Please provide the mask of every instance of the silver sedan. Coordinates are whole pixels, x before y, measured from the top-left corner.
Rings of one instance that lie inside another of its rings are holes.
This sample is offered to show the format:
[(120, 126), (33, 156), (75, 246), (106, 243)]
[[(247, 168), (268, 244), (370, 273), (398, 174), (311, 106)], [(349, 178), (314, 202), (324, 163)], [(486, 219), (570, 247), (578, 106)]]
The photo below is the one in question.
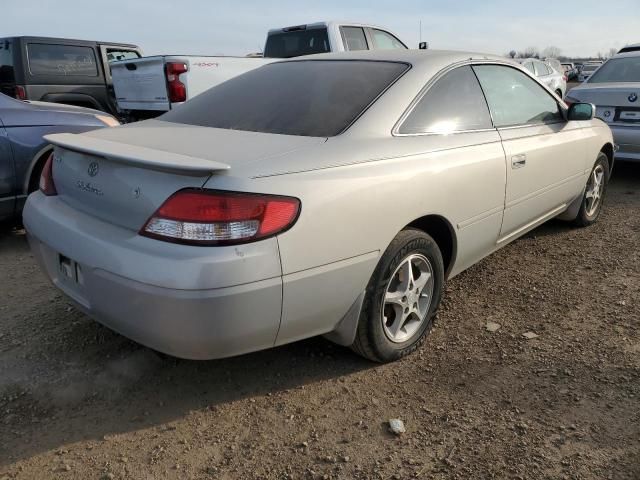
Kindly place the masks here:
[(584, 227), (598, 220), (613, 162), (613, 142), (608, 125), (594, 118), (592, 104), (566, 105), (549, 89), (516, 64), (497, 57), (462, 52), (380, 51), (321, 55), (269, 64), (223, 83), (157, 119), (79, 135), (50, 135), (56, 150), (44, 169), (39, 191), (29, 196), (23, 218), (32, 249), (47, 276), (83, 311), (105, 325), (145, 345), (176, 356), (203, 359), (237, 355), (322, 334), (374, 361), (393, 361), (415, 350), (428, 333), (444, 291), (444, 282), (549, 219), (557, 216)]
[(614, 139), (619, 148), (616, 154), (616, 158), (633, 161), (640, 161), (640, 50), (616, 55), (601, 66), (586, 82), (571, 90), (567, 102), (588, 102), (597, 105), (596, 115), (610, 126), (613, 133)]

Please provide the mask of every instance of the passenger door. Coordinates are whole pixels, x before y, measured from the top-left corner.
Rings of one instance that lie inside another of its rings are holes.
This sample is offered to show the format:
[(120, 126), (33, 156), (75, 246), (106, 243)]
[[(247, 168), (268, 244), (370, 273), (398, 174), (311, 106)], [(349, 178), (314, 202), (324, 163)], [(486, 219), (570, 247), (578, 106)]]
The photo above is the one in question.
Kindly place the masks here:
[(10, 217), (14, 214), (15, 204), (15, 169), (12, 149), (7, 134), (0, 117), (0, 219), (4, 219)]
[[(416, 203), (424, 203), (429, 198), (427, 209), (442, 210), (456, 230), (458, 248), (455, 273), (468, 267), (495, 249), (501, 227), (504, 208), (506, 177), (504, 152), (499, 134), (493, 126), (488, 107), (477, 79), (470, 65), (455, 68), (439, 77), (418, 99), (401, 121), (395, 135), (403, 137), (399, 140), (403, 154), (419, 156), (428, 173), (425, 179), (419, 182), (424, 185), (424, 193), (418, 189), (406, 193), (414, 198)], [(445, 205), (434, 205), (440, 201)]]
[(585, 134), (579, 122), (566, 122), (555, 97), (520, 70), (504, 65), (477, 65), (473, 67), (482, 87), (491, 111), (493, 122), (501, 136), (507, 162), (507, 180), (504, 217), (499, 243), (507, 241), (539, 223), (560, 213), (580, 192), (583, 184), (586, 149), (584, 143)]

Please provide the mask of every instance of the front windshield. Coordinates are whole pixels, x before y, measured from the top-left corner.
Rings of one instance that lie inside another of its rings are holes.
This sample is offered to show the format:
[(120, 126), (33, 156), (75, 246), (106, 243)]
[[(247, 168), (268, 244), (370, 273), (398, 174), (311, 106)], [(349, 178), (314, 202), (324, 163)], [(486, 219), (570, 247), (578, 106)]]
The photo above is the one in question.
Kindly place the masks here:
[(608, 61), (590, 78), (589, 83), (631, 82), (640, 82), (640, 56), (631, 56), (633, 57), (615, 58)]

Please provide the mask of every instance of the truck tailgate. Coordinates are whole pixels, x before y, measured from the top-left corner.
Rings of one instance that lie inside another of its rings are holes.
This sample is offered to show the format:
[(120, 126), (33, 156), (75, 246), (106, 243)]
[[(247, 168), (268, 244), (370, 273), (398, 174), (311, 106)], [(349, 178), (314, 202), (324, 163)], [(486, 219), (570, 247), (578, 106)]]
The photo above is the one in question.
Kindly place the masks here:
[(163, 56), (154, 56), (111, 63), (111, 69), (113, 84), (118, 105), (122, 110), (151, 110), (168, 111), (170, 107), (167, 90)]

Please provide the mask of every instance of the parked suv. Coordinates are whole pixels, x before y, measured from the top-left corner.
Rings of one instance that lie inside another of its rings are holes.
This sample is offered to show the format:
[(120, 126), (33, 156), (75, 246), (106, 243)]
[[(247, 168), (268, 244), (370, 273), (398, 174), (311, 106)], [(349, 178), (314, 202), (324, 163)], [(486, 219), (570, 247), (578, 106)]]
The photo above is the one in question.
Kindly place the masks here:
[(137, 45), (40, 37), (22, 37), (0, 38), (0, 92), (21, 100), (30, 100), (69, 104), (100, 110), (113, 114), (117, 113), (109, 64), (114, 61), (141, 57), (141, 52)]

